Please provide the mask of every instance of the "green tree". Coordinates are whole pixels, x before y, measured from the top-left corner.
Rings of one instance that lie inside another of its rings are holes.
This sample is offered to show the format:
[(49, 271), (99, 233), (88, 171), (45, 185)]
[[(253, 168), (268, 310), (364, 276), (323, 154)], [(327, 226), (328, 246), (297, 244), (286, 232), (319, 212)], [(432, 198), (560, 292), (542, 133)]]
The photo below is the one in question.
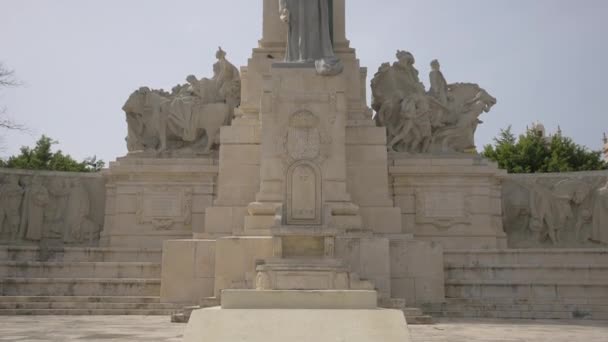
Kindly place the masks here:
[(510, 173), (535, 173), (558, 172), (591, 171), (608, 169), (608, 163), (603, 161), (601, 151), (591, 151), (585, 147), (577, 144), (570, 138), (564, 136), (560, 133), (547, 138), (533, 130), (529, 130), (517, 139), (509, 127), (502, 130), (494, 140), (494, 145), (486, 145), (481, 155), (498, 163), (499, 167), (506, 170)]
[(52, 145), (59, 143), (44, 135), (36, 142), (36, 146), (32, 148), (26, 146), (22, 147), (18, 155), (9, 157), (7, 160), (0, 160), (0, 167), (9, 168), (33, 170), (65, 171), (68, 172), (98, 172), (106, 165), (102, 160), (98, 160), (94, 157), (87, 158), (81, 162), (76, 161), (70, 156), (65, 154), (60, 150), (52, 152)]

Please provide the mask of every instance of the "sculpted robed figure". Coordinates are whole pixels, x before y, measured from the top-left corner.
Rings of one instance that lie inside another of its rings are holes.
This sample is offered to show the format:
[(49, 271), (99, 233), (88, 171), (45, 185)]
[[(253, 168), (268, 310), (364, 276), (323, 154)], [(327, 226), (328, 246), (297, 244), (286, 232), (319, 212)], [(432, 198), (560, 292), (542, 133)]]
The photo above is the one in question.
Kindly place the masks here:
[(331, 13), (330, 9), (331, 1), (327, 0), (279, 0), (280, 19), (288, 24), (288, 35), (285, 61), (295, 63), (314, 63), (319, 74), (324, 75), (335, 75), (340, 73), (343, 69), (341, 62), (336, 58), (334, 53), (330, 29)]

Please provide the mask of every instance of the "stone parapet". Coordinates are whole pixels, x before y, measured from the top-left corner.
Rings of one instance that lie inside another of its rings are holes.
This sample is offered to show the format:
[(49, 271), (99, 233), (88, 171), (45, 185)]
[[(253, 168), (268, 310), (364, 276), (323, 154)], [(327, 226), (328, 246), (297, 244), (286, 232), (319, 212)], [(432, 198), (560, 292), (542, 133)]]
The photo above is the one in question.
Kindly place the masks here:
[(396, 205), (402, 210), (403, 232), (413, 234), (415, 238), (441, 243), (447, 249), (494, 248), (506, 246), (506, 237), (502, 225), (502, 182), (506, 175), (504, 171), (499, 170), (496, 165), (476, 156), (468, 155), (436, 155), (422, 156), (396, 153), (389, 155), (389, 174), (392, 180), (391, 186)]

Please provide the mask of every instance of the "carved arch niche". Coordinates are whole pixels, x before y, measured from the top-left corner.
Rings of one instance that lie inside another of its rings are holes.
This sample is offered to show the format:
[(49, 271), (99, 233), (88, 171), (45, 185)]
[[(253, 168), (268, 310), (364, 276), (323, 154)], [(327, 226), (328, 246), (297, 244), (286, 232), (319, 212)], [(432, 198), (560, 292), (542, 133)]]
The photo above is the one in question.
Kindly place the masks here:
[(286, 197), (287, 201), (286, 209), (287, 213), (285, 222), (289, 225), (322, 225), (322, 199), (321, 190), (322, 184), (321, 171), (317, 165), (310, 161), (306, 160), (302, 160), (296, 162), (290, 166), (287, 172), (287, 178)]

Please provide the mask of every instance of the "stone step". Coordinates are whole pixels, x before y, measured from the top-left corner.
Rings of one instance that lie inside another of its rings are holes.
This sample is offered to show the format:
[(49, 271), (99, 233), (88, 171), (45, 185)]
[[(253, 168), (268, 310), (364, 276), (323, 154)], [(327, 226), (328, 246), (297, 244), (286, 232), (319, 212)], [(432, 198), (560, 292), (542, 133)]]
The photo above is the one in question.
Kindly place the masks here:
[(0, 316), (14, 316), (18, 315), (37, 316), (44, 316), (48, 315), (59, 316), (84, 316), (88, 315), (95, 316), (117, 316), (126, 315), (149, 316), (170, 316), (175, 310), (150, 310), (144, 309), (140, 310), (132, 309), (93, 309), (89, 310), (85, 309), (38, 309), (10, 309), (8, 310), (0, 310)]
[(402, 298), (380, 298), (378, 301), (378, 306), (382, 308), (404, 310), (406, 307), (406, 300)]
[(4, 277), (13, 278), (72, 278), (76, 277), (85, 278), (160, 278), (161, 272), (161, 266), (159, 263), (137, 262), (60, 262), (56, 261), (52, 262), (26, 261), (0, 261), (0, 278)]
[(524, 299), (533, 300), (541, 298), (548, 299), (581, 298), (591, 299), (608, 297), (608, 281), (582, 281), (575, 279), (560, 281), (559, 283), (547, 281), (519, 281), (491, 280), (476, 281), (464, 280), (461, 281), (450, 279), (446, 281), (446, 298), (482, 299), (487, 298), (501, 298)]
[(608, 248), (602, 249), (531, 249), (509, 250), (489, 250), (467, 251), (455, 251), (449, 250), (444, 253), (445, 266), (450, 267), (477, 266), (508, 265), (540, 265), (545, 266), (578, 265), (585, 266), (589, 265), (600, 266), (608, 266)]
[(608, 265), (604, 266), (572, 265), (551, 266), (537, 265), (514, 265), (501, 264), (497, 265), (461, 266), (449, 266), (445, 268), (447, 281), (465, 281), (502, 280), (508, 283), (525, 281), (534, 282), (552, 282), (559, 283), (563, 281), (569, 282), (575, 279), (578, 281), (608, 281)]
[(181, 308), (180, 306), (172, 304), (150, 303), (114, 303), (100, 302), (96, 303), (86, 302), (69, 302), (18, 302), (17, 303), (5, 302), (0, 303), (0, 310), (71, 310), (75, 309), (82, 310), (177, 310)]
[(437, 317), (470, 318), (500, 318), (523, 319), (575, 319), (608, 320), (608, 299), (604, 299), (603, 304), (574, 304), (576, 299), (570, 299), (565, 301), (574, 302), (571, 304), (565, 304), (563, 299), (561, 302), (555, 301), (551, 302), (547, 301), (532, 302), (501, 298), (488, 298), (481, 300), (448, 299), (446, 303), (442, 304), (423, 305), (423, 310), (427, 313)]
[(7, 296), (52, 296), (56, 295), (61, 296), (158, 296), (160, 292), (160, 279), (131, 279), (127, 278), (121, 279), (97, 278), (2, 278), (0, 281), (0, 294)]
[(126, 303), (149, 304), (160, 304), (160, 297), (156, 296), (0, 296), (0, 304), (5, 303), (36, 303), (40, 302), (49, 303), (59, 303), (63, 302), (82, 303)]
[(421, 325), (434, 324), (433, 318), (430, 316), (425, 314), (421, 309), (417, 308), (407, 307), (405, 299), (397, 298), (381, 298), (378, 302), (378, 306), (382, 308), (389, 309), (394, 309), (403, 311), (405, 317), (408, 324), (419, 324)]
[(68, 247), (62, 248), (52, 247), (47, 249), (30, 246), (0, 246), (0, 261), (52, 261), (75, 262), (149, 262), (160, 263), (162, 260), (162, 250), (158, 249), (109, 248), (92, 248)]
[(410, 325), (431, 325), (435, 323), (432, 316), (428, 315), (424, 315), (408, 316), (406, 314), (405, 319), (406, 317), (406, 322)]
[(207, 298), (202, 298), (199, 303), (199, 306), (202, 308), (214, 307), (219, 306), (221, 305), (221, 301), (219, 298), (215, 297), (205, 297)]

